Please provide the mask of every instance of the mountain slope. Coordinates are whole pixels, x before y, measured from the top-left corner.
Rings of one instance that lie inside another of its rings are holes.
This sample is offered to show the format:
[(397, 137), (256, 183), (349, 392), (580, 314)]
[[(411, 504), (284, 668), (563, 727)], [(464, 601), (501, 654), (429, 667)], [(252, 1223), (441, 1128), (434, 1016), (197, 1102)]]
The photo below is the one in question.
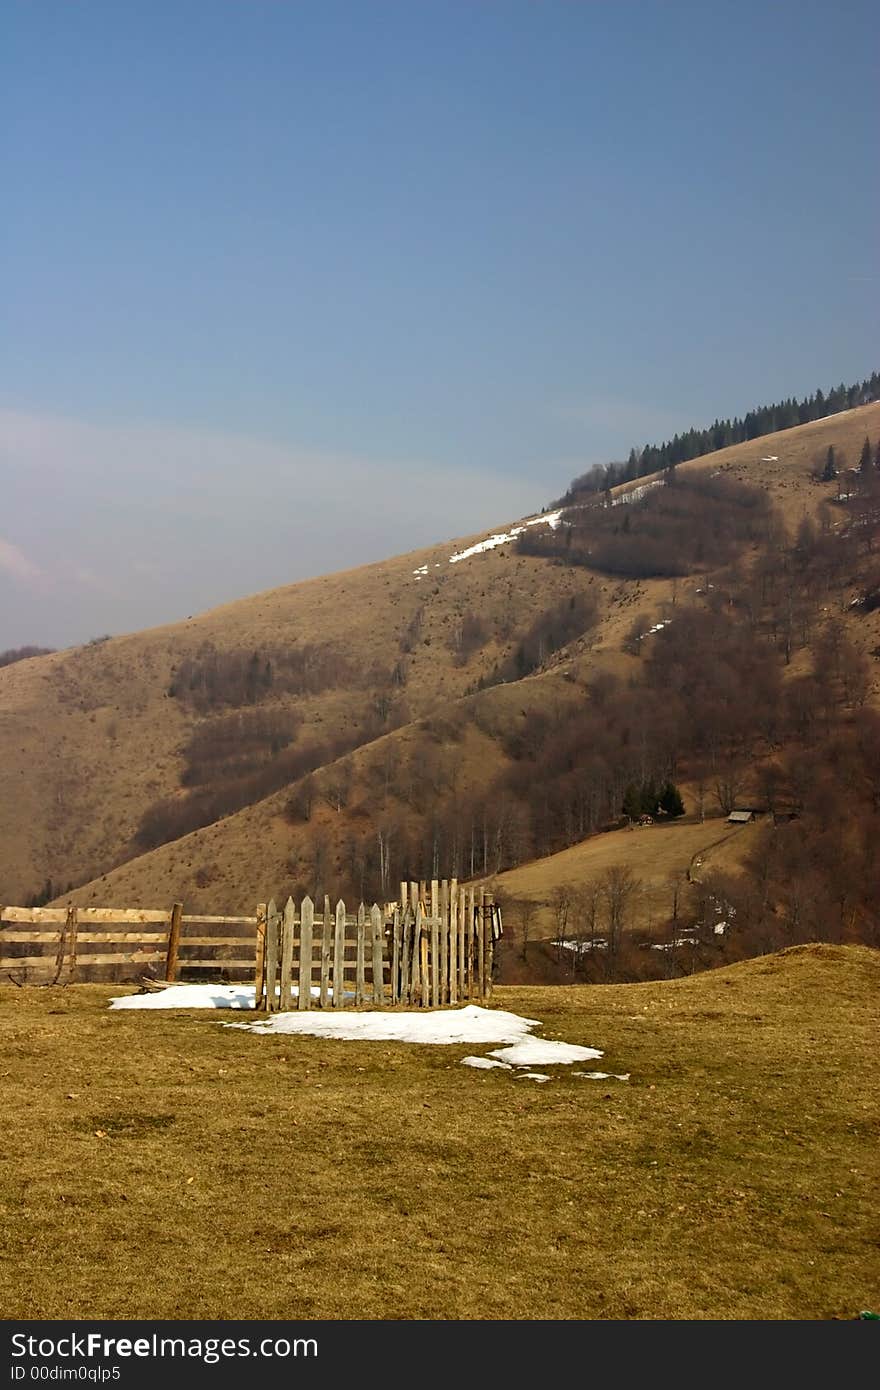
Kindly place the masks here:
[[(78, 902), (164, 902), (178, 896), (205, 910), (246, 910), (269, 892), (313, 887), (315, 855), (320, 855), (322, 881), (357, 892), (378, 852), (375, 841), (400, 834), (406, 822), (426, 824), (438, 809), (451, 817), (511, 760), (504, 741), (537, 709), (561, 724), (602, 673), (629, 679), (640, 663), (623, 649), (635, 616), (656, 617), (667, 604), (693, 602), (699, 580), (619, 580), (518, 554), (510, 543), (484, 549), (452, 565), (449, 557), (486, 538), (473, 537), (343, 574), (333, 575), (229, 605), (183, 624), (34, 662), (31, 683), (49, 662), (57, 685), (80, 666), (88, 700), (116, 669), (144, 672), (136, 693), (142, 707), (127, 722), (128, 758), (123, 768), (109, 770), (101, 787), (108, 821), (119, 816), (115, 853), (126, 862), (110, 872), (99, 873), (73, 896)], [(327, 691), (290, 702), (303, 712), (305, 731), (350, 731), (363, 708), (384, 693), (396, 709), (397, 728), (374, 727), (362, 748), (326, 764), (308, 819), (289, 815), (287, 788), (146, 854), (132, 854), (130, 829), (149, 798), (171, 791), (182, 766), (180, 742), (199, 717), (164, 693), (176, 667), (208, 641), (228, 652), (293, 640), (337, 644), (358, 671), (371, 663), (406, 665), (402, 690), (375, 684)], [(813, 474), (829, 444), (854, 463), (865, 438), (880, 435), (880, 404), (873, 404), (679, 465), (680, 476), (708, 471), (764, 486), (780, 507), (791, 530), (835, 495), (836, 486), (814, 482)], [(473, 690), (510, 653), (534, 619), (550, 606), (590, 592), (600, 596), (598, 625), (549, 661), (548, 670), (481, 691)], [(846, 608), (854, 594), (850, 576), (838, 596), (838, 620), (868, 652), (880, 642), (880, 612), (859, 617)], [(455, 635), (468, 612), (485, 623), (485, 644), (465, 653), (455, 649)], [(51, 838), (33, 839), (30, 883), (44, 874), (38, 852)], [(119, 812), (124, 772), (132, 791), (128, 819)], [(94, 859), (95, 841), (84, 833), (78, 862)], [(75, 878), (70, 859), (57, 856), (57, 878)], [(421, 877), (434, 867), (422, 857), (405, 870)], [(78, 736), (88, 735), (89, 714), (78, 710)], [(107, 857), (100, 869), (112, 863), (112, 836), (105, 834)], [(473, 843), (462, 859), (468, 870), (474, 867)], [(50, 810), (44, 799), (36, 808), (45, 823)], [(92, 711), (97, 721), (109, 715), (103, 704)], [(88, 759), (87, 741), (77, 748), (81, 761)], [(875, 667), (869, 699), (878, 695)], [(89, 818), (76, 808), (81, 828)]]

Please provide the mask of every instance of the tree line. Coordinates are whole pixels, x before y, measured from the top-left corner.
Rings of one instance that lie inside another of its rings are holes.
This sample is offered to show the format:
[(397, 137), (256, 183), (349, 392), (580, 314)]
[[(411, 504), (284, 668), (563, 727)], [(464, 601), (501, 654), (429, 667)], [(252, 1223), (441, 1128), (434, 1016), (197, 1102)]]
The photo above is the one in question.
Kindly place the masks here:
[(53, 653), (55, 649), (30, 645), (17, 648), (11, 648), (0, 652), (0, 668), (16, 663), (22, 660)]
[(578, 501), (583, 495), (605, 490), (620, 483), (633, 480), (739, 443), (835, 414), (880, 398), (880, 372), (875, 372), (862, 381), (848, 386), (841, 384), (826, 393), (820, 390), (800, 400), (793, 397), (748, 411), (743, 417), (717, 419), (707, 428), (691, 428), (660, 444), (647, 444), (641, 448), (633, 448), (626, 461), (594, 466), (573, 480), (567, 492), (554, 506), (568, 506)]

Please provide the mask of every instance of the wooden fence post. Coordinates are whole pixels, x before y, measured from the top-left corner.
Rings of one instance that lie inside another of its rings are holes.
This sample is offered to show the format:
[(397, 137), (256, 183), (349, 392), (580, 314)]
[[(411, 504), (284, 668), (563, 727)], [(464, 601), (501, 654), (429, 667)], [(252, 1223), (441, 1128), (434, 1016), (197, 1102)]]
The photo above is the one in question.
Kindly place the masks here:
[(71, 983), (75, 982), (77, 970), (77, 932), (78, 910), (75, 904), (68, 907), (67, 920), (69, 935), (69, 973), (68, 978)]
[(265, 992), (265, 949), (267, 905), (260, 902), (257, 906), (256, 919), (255, 990), (255, 1010), (262, 1009)]
[[(300, 948), (298, 982), (298, 1010), (310, 1010), (311, 1004), (314, 905), (310, 897), (306, 895), (301, 904), (300, 927)], [(323, 939), (322, 941), (322, 986), (323, 984)]]
[(372, 934), (372, 978), (373, 1000), (374, 1005), (381, 1007), (384, 1002), (384, 924), (382, 912), (378, 905), (374, 903), (370, 911)]
[(458, 903), (458, 884), (457, 879), (453, 877), (450, 883), (449, 900), (449, 1003), (454, 1005), (458, 1003), (458, 957), (457, 953), (459, 908)]
[(439, 904), (439, 883), (434, 878), (431, 882), (431, 954), (430, 977), (431, 981), (430, 1002), (433, 1007), (438, 1007), (440, 1002)]
[(486, 957), (486, 997), (491, 999), (493, 988), (494, 937), (495, 929), (495, 917), (494, 894), (488, 894), (487, 900)]
[(401, 920), (399, 907), (395, 906), (392, 921), (392, 947), (391, 970), (391, 1004), (394, 1005), (400, 1002), (400, 959), (401, 937)]
[(179, 942), (183, 904), (178, 902), (173, 904), (169, 927), (169, 933), (165, 969), (165, 982), (174, 982), (177, 971)]
[(355, 1003), (356, 1007), (362, 1007), (364, 1003), (365, 989), (365, 949), (366, 927), (366, 910), (362, 901), (358, 908), (356, 919), (356, 934)]
[(401, 1003), (409, 1004), (411, 1000), (412, 976), (411, 977), (413, 923), (411, 910), (408, 906), (404, 908), (402, 926), (402, 948), (400, 994)]
[(482, 1000), (485, 996), (485, 970), (486, 966), (485, 931), (486, 912), (485, 907), (486, 896), (485, 889), (481, 887), (479, 893), (479, 898), (477, 926), (477, 967), (478, 997)]
[(419, 887), (417, 882), (410, 881), (410, 906), (413, 918), (413, 948), (410, 979), (411, 987), (411, 999), (413, 1004), (421, 1003), (422, 976), (421, 969), (421, 949), (422, 915), (420, 910)]
[(269, 902), (267, 911), (265, 965), (266, 993), (266, 1007), (268, 1012), (277, 1011), (276, 988), (278, 965), (279, 941), (279, 925), (280, 915), (277, 910), (274, 898)]
[(329, 896), (325, 894), (322, 930), (320, 983), (320, 1008), (328, 1008), (330, 1001), (330, 981), (332, 937), (330, 901)]
[(466, 930), (467, 942), (466, 956), (467, 962), (467, 995), (469, 999), (473, 999), (475, 995), (475, 943), (474, 939), (475, 923), (475, 891), (473, 887), (468, 889), (467, 898)]
[(449, 1001), (449, 884), (445, 878), (440, 884), (440, 1003), (446, 1005)]
[(344, 996), (345, 940), (346, 922), (345, 905), (343, 901), (339, 900), (336, 907), (334, 945), (333, 972), (333, 1008), (344, 1008)]
[(290, 895), (284, 909), (281, 937), (280, 964), (280, 992), (279, 1005), (282, 1012), (290, 1009), (292, 997), (292, 973), (295, 919), (295, 906)]
[(430, 1003), (430, 961), (429, 932), (424, 911), (420, 908), (422, 912), (422, 930), (420, 940), (420, 962), (421, 990), (420, 1005), (427, 1008)]

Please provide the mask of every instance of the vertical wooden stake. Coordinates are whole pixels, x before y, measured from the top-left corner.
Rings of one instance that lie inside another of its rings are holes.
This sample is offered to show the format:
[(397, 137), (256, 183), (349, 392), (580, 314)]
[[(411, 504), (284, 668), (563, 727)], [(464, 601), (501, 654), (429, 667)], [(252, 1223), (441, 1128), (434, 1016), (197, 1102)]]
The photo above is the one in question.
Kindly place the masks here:
[(182, 903), (173, 903), (169, 927), (169, 935), (166, 958), (165, 975), (165, 981), (172, 982), (176, 979), (179, 943), (183, 907)]
[(274, 898), (268, 904), (267, 913), (265, 961), (266, 997), (266, 1008), (269, 1013), (277, 1011), (276, 985), (278, 968), (279, 938), (279, 929), (280, 915), (277, 910)]
[(281, 933), (280, 966), (280, 991), (279, 1006), (282, 1011), (290, 1011), (292, 999), (292, 976), (295, 924), (295, 907), (291, 896), (289, 896), (284, 910)]
[(325, 895), (324, 900), (321, 951), (320, 984), (320, 1008), (327, 1008), (330, 1002), (330, 978), (331, 966), (332, 934), (331, 912), (329, 896)]
[(333, 971), (333, 1008), (338, 1009), (344, 1008), (345, 998), (345, 942), (346, 924), (345, 903), (339, 900), (336, 907), (335, 923)]
[(411, 1001), (411, 994), (412, 932), (413, 928), (412, 913), (408, 906), (404, 909), (402, 924), (402, 947), (401, 970), (400, 1001), (408, 1005)]
[(260, 1010), (264, 1007), (265, 987), (265, 947), (267, 906), (264, 902), (257, 905), (256, 922), (255, 991), (255, 1009)]
[(78, 910), (75, 904), (67, 908), (67, 924), (69, 936), (69, 982), (75, 982), (77, 969), (77, 922)]
[(475, 891), (472, 887), (468, 889), (467, 898), (466, 930), (467, 936), (467, 997), (472, 1000), (475, 996), (475, 943), (474, 939), (475, 925)]
[(310, 897), (306, 895), (301, 904), (300, 929), (300, 947), (297, 1006), (299, 1011), (311, 1009), (311, 1003), (314, 905)]
[(449, 884), (445, 878), (440, 885), (440, 1003), (446, 1005), (449, 1001)]
[(384, 925), (383, 916), (378, 904), (374, 903), (370, 911), (372, 942), (372, 979), (373, 1003), (380, 1008), (384, 1002)]
[(493, 988), (493, 974), (495, 927), (495, 916), (494, 895), (489, 895), (488, 900), (486, 942), (486, 997), (491, 999)]
[(458, 1003), (458, 955), (457, 951), (459, 906), (458, 901), (458, 883), (456, 878), (452, 878), (450, 883), (449, 910), (449, 1003), (454, 1005)]
[(432, 1007), (438, 1007), (440, 1002), (439, 917), (439, 885), (436, 879), (431, 881), (431, 927), (430, 946), (430, 1002)]
[(428, 927), (424, 919), (425, 915), (420, 906), (420, 911), (422, 915), (422, 929), (420, 939), (420, 1005), (428, 1008), (430, 1001), (429, 981), (430, 977), (429, 956), (429, 938)]
[(399, 1004), (401, 991), (400, 972), (401, 924), (400, 909), (395, 906), (393, 914), (392, 927), (391, 992), (391, 1005)]
[(365, 949), (366, 927), (366, 913), (364, 905), (361, 901), (357, 912), (356, 923), (356, 937), (355, 1002), (356, 1007), (362, 1007), (364, 1003), (365, 989)]
[(416, 901), (415, 916), (413, 930), (412, 964), (411, 971), (411, 987), (412, 1001), (413, 1005), (421, 1003), (422, 989), (421, 954), (421, 938), (423, 925), (421, 905)]
[(459, 991), (459, 1000), (464, 1000), (466, 996), (467, 964), (466, 955), (466, 928), (467, 906), (467, 890), (462, 887), (459, 891), (458, 951)]
[(477, 974), (478, 996), (481, 1000), (485, 997), (486, 990), (485, 981), (486, 957), (485, 944), (486, 930), (485, 889), (481, 888), (479, 894), (477, 925)]

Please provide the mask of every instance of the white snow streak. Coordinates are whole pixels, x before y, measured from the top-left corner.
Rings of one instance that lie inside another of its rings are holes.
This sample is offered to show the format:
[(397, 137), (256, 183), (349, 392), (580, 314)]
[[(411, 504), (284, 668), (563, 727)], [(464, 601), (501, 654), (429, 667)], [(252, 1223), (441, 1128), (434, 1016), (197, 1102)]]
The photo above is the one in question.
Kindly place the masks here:
[(529, 527), (541, 524), (547, 524), (554, 530), (560, 525), (561, 511), (557, 511), (553, 513), (544, 514), (530, 519), (516, 526), (512, 527), (510, 531), (496, 533), (466, 549), (453, 555), (449, 559), (449, 564), (454, 564), (478, 554), (493, 549), (514, 539)]
[(664, 485), (662, 480), (656, 480), (639, 486), (628, 492), (612, 498), (611, 503), (612, 507), (622, 504), (634, 503), (642, 499), (648, 492), (657, 487)]
[(512, 1068), (509, 1064), (486, 1057), (482, 1057), (470, 1055), (460, 1060), (463, 1065), (477, 1069), (487, 1070), (492, 1069), (498, 1069), (510, 1071)]
[(630, 1078), (631, 1073), (621, 1074), (612, 1074), (601, 1072), (587, 1072), (575, 1071), (572, 1075), (588, 1079), (598, 1080), (615, 1079), (622, 1082), (627, 1082)]

